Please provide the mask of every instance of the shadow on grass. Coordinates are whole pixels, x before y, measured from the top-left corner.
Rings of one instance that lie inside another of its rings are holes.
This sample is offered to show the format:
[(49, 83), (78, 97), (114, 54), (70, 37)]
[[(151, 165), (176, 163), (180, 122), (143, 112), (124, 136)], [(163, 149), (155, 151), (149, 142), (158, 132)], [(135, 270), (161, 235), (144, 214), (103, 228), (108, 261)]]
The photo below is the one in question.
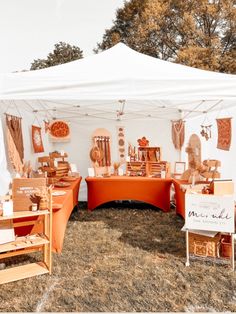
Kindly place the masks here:
[(109, 228), (118, 230), (122, 233), (119, 240), (134, 247), (156, 254), (170, 254), (179, 257), (185, 257), (185, 234), (181, 231), (184, 221), (181, 217), (177, 216), (173, 210), (167, 213), (151, 205), (145, 203), (124, 201), (122, 202), (111, 202), (104, 204), (93, 211), (87, 211), (87, 202), (81, 202), (78, 208), (73, 211), (70, 220), (84, 222), (102, 222)]

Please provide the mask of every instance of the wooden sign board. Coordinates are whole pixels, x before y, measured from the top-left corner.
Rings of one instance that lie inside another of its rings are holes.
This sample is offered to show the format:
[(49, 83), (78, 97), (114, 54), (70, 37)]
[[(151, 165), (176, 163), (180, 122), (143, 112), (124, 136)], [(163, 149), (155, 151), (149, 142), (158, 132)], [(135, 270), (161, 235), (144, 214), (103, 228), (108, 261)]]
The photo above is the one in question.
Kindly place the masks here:
[(186, 193), (185, 198), (185, 227), (190, 230), (202, 230), (224, 232), (234, 233), (235, 229), (234, 204), (234, 200), (233, 195), (226, 195), (222, 196), (216, 195), (190, 194)]
[(32, 203), (33, 203), (30, 198), (30, 196), (36, 193), (46, 193), (47, 189), (46, 180), (46, 178), (15, 178), (14, 180), (13, 178), (12, 191), (13, 207), (13, 211), (22, 211), (31, 210)]

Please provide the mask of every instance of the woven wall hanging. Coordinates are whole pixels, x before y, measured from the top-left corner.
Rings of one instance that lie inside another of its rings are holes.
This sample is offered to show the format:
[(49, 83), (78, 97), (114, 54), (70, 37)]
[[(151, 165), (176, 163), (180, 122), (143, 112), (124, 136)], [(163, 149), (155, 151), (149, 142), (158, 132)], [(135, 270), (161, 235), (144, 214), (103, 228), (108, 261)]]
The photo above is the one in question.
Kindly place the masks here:
[(44, 152), (44, 148), (42, 140), (41, 131), (41, 127), (40, 127), (33, 125), (32, 126), (32, 141), (34, 152), (35, 153), (39, 153)]
[(223, 150), (227, 150), (227, 152), (230, 148), (231, 142), (231, 119), (233, 118), (229, 117), (231, 118), (226, 118), (216, 119), (217, 123), (218, 133), (218, 139), (217, 148)]
[(120, 163), (126, 162), (125, 161), (125, 128), (122, 126), (117, 126), (117, 131), (118, 147), (118, 154)]

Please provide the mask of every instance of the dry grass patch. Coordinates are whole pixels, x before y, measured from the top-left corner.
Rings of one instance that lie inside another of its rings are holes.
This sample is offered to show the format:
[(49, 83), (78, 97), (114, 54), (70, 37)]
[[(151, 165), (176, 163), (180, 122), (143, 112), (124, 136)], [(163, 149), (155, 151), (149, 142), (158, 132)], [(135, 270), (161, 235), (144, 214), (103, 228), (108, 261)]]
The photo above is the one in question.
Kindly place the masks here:
[(198, 311), (236, 311), (236, 275), (226, 266), (220, 266), (213, 263), (202, 263), (196, 260), (189, 268), (185, 268), (185, 244), (184, 233), (180, 231), (184, 221), (173, 213), (164, 213), (153, 208), (137, 204), (127, 206), (126, 204), (115, 208), (104, 207), (88, 213), (85, 209), (74, 211), (68, 224), (64, 246), (62, 255), (54, 255), (52, 276), (45, 275), (7, 284), (1, 287), (0, 296), (0, 310), (5, 312), (10, 311), (32, 312), (36, 311), (45, 312), (107, 312), (124, 311), (133, 312)]

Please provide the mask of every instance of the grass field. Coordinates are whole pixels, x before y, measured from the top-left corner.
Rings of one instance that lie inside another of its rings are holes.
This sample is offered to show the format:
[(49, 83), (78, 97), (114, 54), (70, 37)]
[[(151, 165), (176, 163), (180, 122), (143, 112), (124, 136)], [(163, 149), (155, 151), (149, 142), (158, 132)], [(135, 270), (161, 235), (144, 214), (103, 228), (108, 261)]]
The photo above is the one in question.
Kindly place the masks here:
[[(227, 265), (218, 265), (212, 262), (193, 261), (190, 267), (185, 267), (185, 242), (184, 233), (180, 231), (184, 223), (183, 219), (175, 215), (174, 211), (166, 214), (145, 204), (110, 204), (91, 212), (85, 211), (85, 204), (81, 204), (79, 211), (74, 211), (68, 223), (62, 255), (53, 254), (53, 276), (45, 275), (3, 285), (0, 290), (0, 311), (5, 312), (105, 312), (166, 312), (185, 311), (189, 312), (226, 311), (236, 311), (236, 276)], [(19, 260), (23, 263), (26, 257)]]

